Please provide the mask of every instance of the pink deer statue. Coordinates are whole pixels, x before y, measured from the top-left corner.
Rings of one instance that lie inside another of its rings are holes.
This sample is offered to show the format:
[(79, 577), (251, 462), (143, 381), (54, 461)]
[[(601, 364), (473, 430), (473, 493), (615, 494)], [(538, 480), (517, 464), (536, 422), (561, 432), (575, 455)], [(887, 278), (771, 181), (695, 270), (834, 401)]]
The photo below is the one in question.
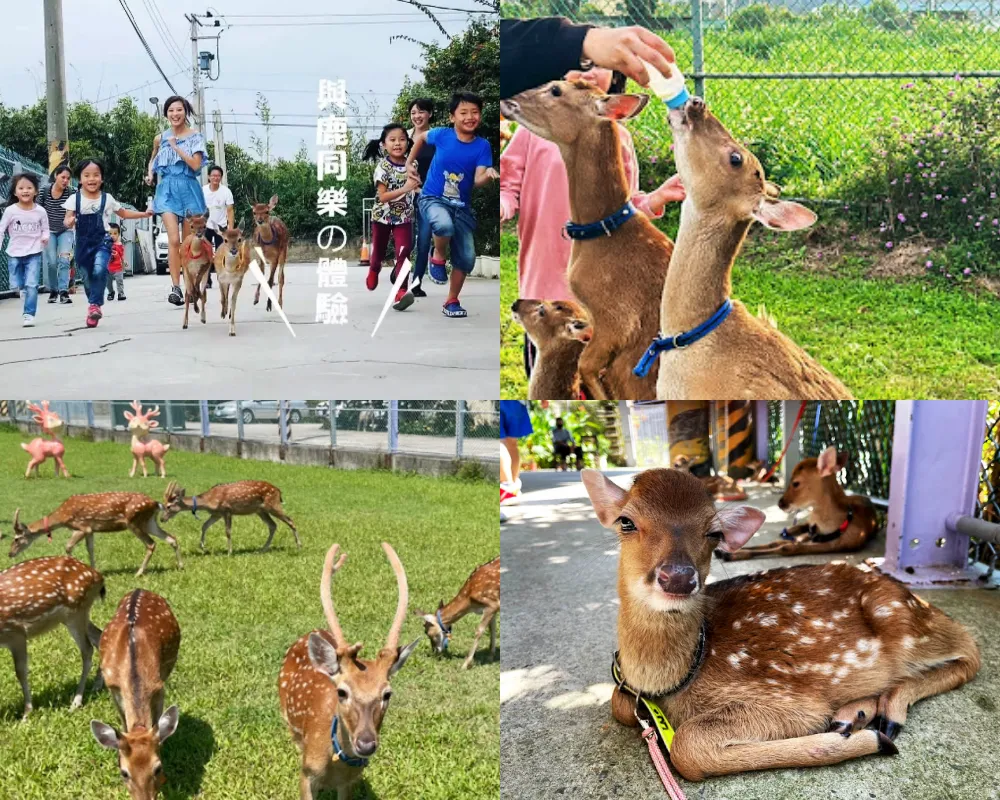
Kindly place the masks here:
[(56, 476), (58, 477), (61, 471), (64, 477), (71, 477), (63, 461), (65, 448), (59, 437), (63, 428), (63, 423), (60, 417), (54, 412), (49, 410), (49, 401), (41, 401), (41, 406), (29, 404), (28, 409), (36, 414), (32, 419), (41, 426), (43, 435), (52, 436), (51, 441), (40, 437), (27, 444), (22, 443), (21, 447), (32, 456), (25, 474), (26, 479), (31, 476), (32, 470), (38, 477), (38, 466), (50, 457), (54, 459)]
[(149, 438), (150, 431), (154, 428), (159, 427), (159, 423), (151, 418), (159, 415), (158, 405), (143, 414), (141, 403), (134, 400), (131, 405), (136, 414), (125, 412), (124, 416), (129, 422), (129, 429), (132, 433), (131, 451), (133, 455), (133, 464), (129, 475), (134, 478), (137, 466), (142, 465), (143, 478), (148, 476), (145, 461), (146, 457), (151, 457), (158, 469), (162, 478), (166, 478), (164, 460), (165, 456), (170, 447), (157, 440)]

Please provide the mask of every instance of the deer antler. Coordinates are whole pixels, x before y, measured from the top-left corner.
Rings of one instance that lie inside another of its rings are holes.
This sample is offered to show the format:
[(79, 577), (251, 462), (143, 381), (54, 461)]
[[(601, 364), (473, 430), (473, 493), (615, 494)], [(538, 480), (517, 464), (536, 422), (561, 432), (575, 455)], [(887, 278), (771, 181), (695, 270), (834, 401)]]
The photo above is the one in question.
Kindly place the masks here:
[(347, 555), (342, 553), (338, 561), (334, 561), (339, 551), (339, 544), (334, 544), (329, 550), (325, 560), (320, 587), (321, 601), (328, 624), (336, 642), (336, 648), (346, 647), (347, 643), (342, 631), (334, 609), (331, 592), (331, 582), (334, 573), (340, 569)]
[(396, 613), (384, 647), (386, 649), (396, 650), (398, 646), (398, 641), (402, 626), (405, 620), (408, 603), (408, 588), (406, 575), (402, 565), (394, 549), (387, 543), (383, 542), (382, 547), (388, 558), (396, 576), (399, 596)]
[(146, 413), (147, 418), (151, 418), (159, 415), (160, 411), (159, 410), (159, 406), (157, 405), (152, 409), (147, 412)]

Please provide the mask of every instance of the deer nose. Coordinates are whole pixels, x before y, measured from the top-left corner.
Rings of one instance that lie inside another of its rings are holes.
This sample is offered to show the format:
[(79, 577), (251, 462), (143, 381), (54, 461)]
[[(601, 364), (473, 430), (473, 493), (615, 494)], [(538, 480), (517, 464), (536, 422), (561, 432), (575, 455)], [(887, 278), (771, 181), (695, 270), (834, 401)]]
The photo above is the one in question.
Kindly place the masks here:
[(780, 510), (786, 511), (789, 509), (789, 504), (784, 495), (778, 502), (778, 506)]
[(376, 751), (378, 744), (377, 739), (373, 738), (359, 737), (355, 744), (355, 748), (358, 755), (362, 757), (370, 757)]
[(697, 591), (699, 583), (698, 575), (693, 565), (669, 564), (663, 564), (656, 570), (656, 580), (662, 590), (668, 594), (681, 595), (690, 595)]
[(521, 301), (520, 299), (515, 301), (514, 302), (511, 306), (511, 311), (516, 313), (518, 310)]
[(685, 107), (685, 111), (692, 116), (702, 116), (706, 109), (705, 101), (700, 96), (692, 96), (688, 101)]

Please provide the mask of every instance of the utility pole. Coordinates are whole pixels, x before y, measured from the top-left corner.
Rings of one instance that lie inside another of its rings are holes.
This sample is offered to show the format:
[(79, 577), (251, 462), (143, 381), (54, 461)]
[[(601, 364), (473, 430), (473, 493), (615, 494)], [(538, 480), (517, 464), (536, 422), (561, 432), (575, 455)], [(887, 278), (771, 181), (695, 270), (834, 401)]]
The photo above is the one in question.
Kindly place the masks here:
[[(191, 26), (190, 35), (192, 47), (192, 77), (195, 121), (201, 128), (205, 134), (204, 97), (200, 71), (198, 45), (198, 29), (201, 23), (196, 14), (185, 15)], [(202, 184), (207, 183), (207, 163), (202, 162), (201, 179)]]
[(65, 67), (63, 47), (63, 27), (62, 0), (44, 0), (44, 14), (46, 61), (47, 132), (49, 155), (49, 174), (60, 164), (68, 163), (68, 131), (65, 90)]
[(221, 167), (223, 171), (222, 184), (228, 186), (228, 173), (226, 169), (226, 160), (224, 146), (224, 136), (223, 125), (219, 109), (214, 109), (213, 114), (214, 142), (215, 152), (215, 163)]

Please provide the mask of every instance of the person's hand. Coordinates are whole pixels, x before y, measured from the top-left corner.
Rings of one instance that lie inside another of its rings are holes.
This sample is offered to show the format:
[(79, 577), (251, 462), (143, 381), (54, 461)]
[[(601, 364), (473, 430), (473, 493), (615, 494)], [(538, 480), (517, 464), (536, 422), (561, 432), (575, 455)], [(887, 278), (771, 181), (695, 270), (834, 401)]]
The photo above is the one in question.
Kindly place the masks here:
[(154, 181), (154, 177), (151, 171), (145, 175), (144, 181), (147, 185), (152, 186)]
[(650, 210), (657, 215), (661, 214), (667, 202), (682, 202), (686, 197), (686, 192), (681, 182), (679, 175), (674, 174), (647, 196)]
[(176, 151), (174, 152), (181, 152), (177, 144), (176, 136), (172, 136), (167, 139), (167, 141), (170, 147)]
[(41, 242), (43, 246), (47, 245), (49, 241), (49, 236), (46, 235), (41, 237)]
[(659, 36), (639, 25), (622, 28), (606, 28), (596, 27), (589, 30), (584, 39), (582, 56), (598, 66), (620, 71), (644, 87), (648, 86), (649, 76), (643, 61), (648, 63), (665, 75), (669, 75), (671, 71), (669, 65), (676, 60), (673, 51)]
[(484, 175), (492, 180), (499, 180), (499, 175), (496, 169), (492, 167), (490, 167), (485, 170)]
[(408, 178), (413, 179), (419, 181), (419, 173), (418, 168), (416, 162), (410, 162), (407, 167), (407, 172)]
[(507, 204), (501, 201), (500, 208), (500, 219), (501, 223), (506, 222), (513, 218), (511, 211)]
[(420, 187), (420, 182), (418, 177), (416, 178), (408, 175), (406, 182), (404, 184), (403, 189), (407, 191), (412, 191)]

